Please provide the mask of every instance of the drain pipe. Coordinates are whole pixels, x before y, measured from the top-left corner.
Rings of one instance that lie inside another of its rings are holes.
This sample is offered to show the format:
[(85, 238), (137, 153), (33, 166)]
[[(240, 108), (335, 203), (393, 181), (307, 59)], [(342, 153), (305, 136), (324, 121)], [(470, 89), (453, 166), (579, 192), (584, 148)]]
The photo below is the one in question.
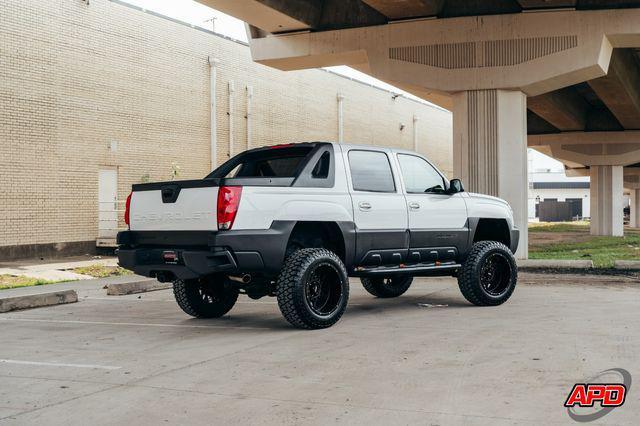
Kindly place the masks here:
[(416, 114), (413, 117), (413, 150), (418, 153), (418, 124), (419, 118)]
[(235, 89), (234, 81), (232, 79), (228, 84), (228, 112), (227, 112), (229, 119), (229, 158), (233, 157), (233, 144), (234, 140), (233, 121), (233, 111), (234, 107), (233, 96)]
[(340, 93), (337, 94), (338, 110), (338, 142), (343, 144), (344, 140), (344, 126), (343, 107), (344, 95)]
[(246, 148), (250, 150), (252, 139), (252, 108), (253, 90), (253, 86), (247, 86), (246, 89), (247, 102), (246, 107), (246, 139), (247, 137), (246, 144)]
[(210, 152), (211, 170), (215, 170), (217, 163), (217, 66), (220, 61), (215, 58), (208, 57), (207, 59), (210, 69)]

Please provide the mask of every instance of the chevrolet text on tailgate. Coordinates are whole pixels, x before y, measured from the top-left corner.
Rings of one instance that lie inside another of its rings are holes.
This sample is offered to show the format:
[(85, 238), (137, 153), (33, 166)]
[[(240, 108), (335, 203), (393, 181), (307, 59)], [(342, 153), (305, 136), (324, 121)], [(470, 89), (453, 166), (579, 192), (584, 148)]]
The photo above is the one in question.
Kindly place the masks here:
[(177, 304), (189, 315), (206, 318), (221, 317), (233, 307), (240, 293), (256, 299), (266, 296), (275, 296), (283, 316), (295, 327), (313, 329), (329, 327), (338, 321), (346, 309), (349, 295), (349, 277), (359, 277), (365, 289), (374, 296), (384, 298), (397, 297), (406, 292), (415, 276), (457, 276), (460, 291), (468, 301), (479, 306), (500, 305), (509, 299), (516, 285), (517, 270), (513, 255), (518, 243), (519, 233), (513, 223), (513, 214), (508, 204), (498, 198), (465, 192), (459, 179), (448, 181), (436, 167), (421, 155), (409, 151), (328, 143), (301, 143), (253, 149), (235, 156), (203, 179), (142, 184), (134, 185), (126, 205), (125, 220), (130, 229), (118, 234), (118, 256), (120, 265), (136, 273), (172, 283)]

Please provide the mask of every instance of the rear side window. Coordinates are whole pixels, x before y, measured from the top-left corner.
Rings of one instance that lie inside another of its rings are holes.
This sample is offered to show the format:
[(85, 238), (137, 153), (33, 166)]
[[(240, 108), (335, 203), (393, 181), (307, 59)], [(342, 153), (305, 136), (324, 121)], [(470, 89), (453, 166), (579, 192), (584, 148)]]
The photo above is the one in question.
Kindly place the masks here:
[(359, 150), (353, 150), (348, 153), (353, 189), (353, 190), (375, 192), (395, 192), (395, 186), (389, 160), (386, 154), (382, 152)]
[(311, 174), (313, 179), (324, 179), (328, 178), (330, 166), (330, 153), (325, 151), (314, 167)]

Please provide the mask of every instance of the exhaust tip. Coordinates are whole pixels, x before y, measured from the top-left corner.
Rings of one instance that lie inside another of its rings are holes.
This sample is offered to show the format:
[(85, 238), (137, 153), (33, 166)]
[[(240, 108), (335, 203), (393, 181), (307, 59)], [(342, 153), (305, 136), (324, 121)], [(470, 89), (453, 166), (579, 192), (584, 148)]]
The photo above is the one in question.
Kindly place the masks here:
[(249, 274), (244, 274), (240, 276), (229, 276), (229, 279), (233, 281), (239, 282), (245, 284), (249, 284), (252, 280), (252, 276)]

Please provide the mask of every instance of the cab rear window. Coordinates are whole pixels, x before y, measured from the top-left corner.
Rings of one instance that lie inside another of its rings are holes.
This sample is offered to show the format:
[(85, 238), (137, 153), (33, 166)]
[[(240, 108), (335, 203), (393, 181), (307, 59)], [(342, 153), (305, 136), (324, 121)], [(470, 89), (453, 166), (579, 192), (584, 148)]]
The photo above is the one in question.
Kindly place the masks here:
[(312, 146), (293, 146), (291, 147), (283, 147), (269, 148), (257, 151), (243, 153), (233, 158), (210, 174), (207, 178), (236, 178), (259, 177), (288, 178), (297, 177), (300, 172), (313, 148)]

